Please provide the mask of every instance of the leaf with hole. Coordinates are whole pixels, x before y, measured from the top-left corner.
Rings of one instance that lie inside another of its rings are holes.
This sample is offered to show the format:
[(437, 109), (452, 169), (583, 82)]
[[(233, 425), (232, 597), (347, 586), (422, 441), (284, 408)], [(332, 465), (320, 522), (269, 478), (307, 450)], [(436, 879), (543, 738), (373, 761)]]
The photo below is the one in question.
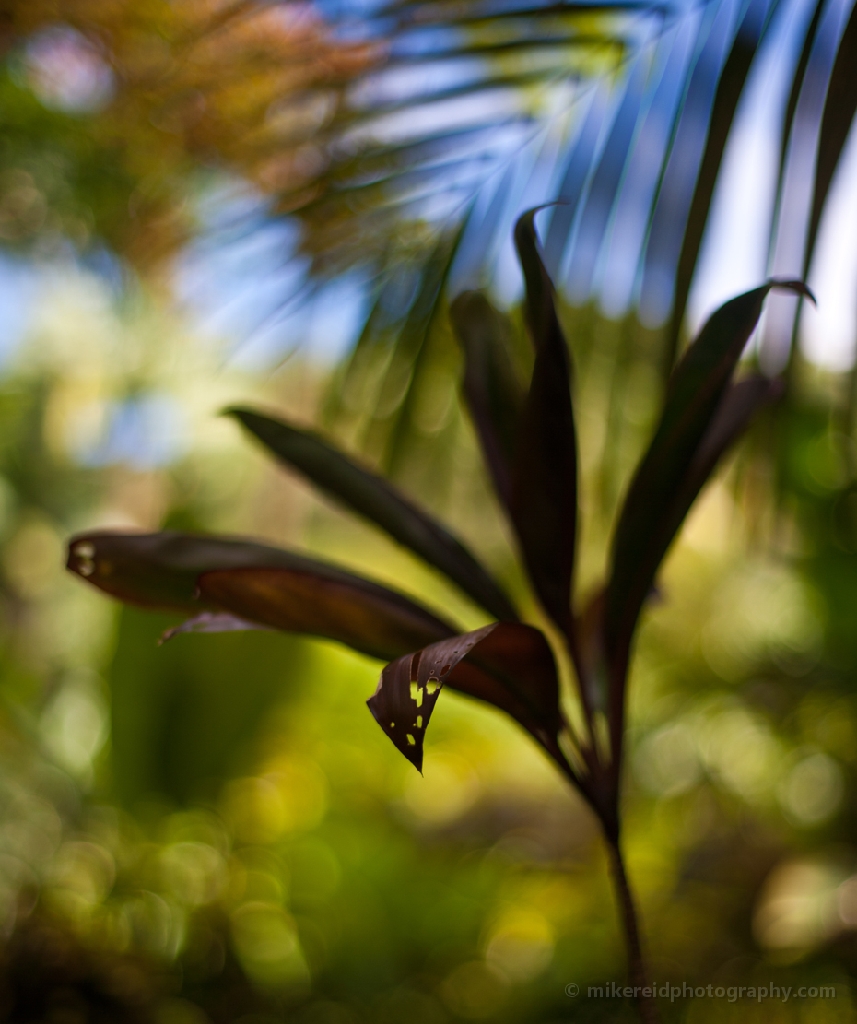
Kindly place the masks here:
[(564, 722), (560, 708), (557, 670), (552, 652), (543, 634), (535, 628), (518, 623), (494, 623), (478, 630), (435, 643), (398, 659), (384, 668), (376, 693), (367, 701), (373, 716), (398, 749), (421, 771), (424, 735), (441, 688), (445, 684), (452, 689), (490, 704), (510, 715), (558, 762), (565, 765), (565, 759), (559, 748), (558, 736)]

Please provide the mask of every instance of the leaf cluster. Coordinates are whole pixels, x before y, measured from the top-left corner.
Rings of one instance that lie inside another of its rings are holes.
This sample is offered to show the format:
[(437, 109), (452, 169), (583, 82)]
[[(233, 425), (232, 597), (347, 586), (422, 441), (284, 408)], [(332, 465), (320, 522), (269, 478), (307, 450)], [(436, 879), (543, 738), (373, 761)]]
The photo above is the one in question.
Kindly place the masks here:
[[(612, 841), (618, 833), (618, 805), (628, 668), (635, 629), (659, 567), (693, 501), (718, 462), (778, 386), (760, 375), (734, 382), (736, 366), (773, 287), (809, 295), (801, 282), (773, 280), (724, 304), (711, 318), (675, 368), (655, 433), (632, 478), (616, 525), (605, 586), (581, 605), (575, 602), (578, 491), (577, 445), (572, 404), (571, 356), (558, 318), (552, 284), (541, 258), (531, 210), (518, 220), (515, 239), (526, 282), (525, 319), (535, 356), (529, 381), (517, 377), (502, 316), (478, 293), (465, 293), (452, 304), (453, 322), (465, 355), (464, 391), (497, 496), (511, 525), (520, 559), (537, 600), (559, 639), (556, 652), (544, 631), (524, 622), (508, 595), (464, 543), (398, 490), (314, 432), (251, 409), (226, 410), (279, 459), (357, 515), (362, 516), (445, 575), (494, 621), (465, 634), (407, 595), (318, 560), (248, 540), (169, 533), (143, 535), (87, 533), (70, 540), (68, 569), (124, 602), (190, 613), (188, 620), (167, 634), (270, 628), (328, 638), (387, 662), (368, 708), (399, 750), (419, 769), (422, 764), (424, 735), (443, 686), (486, 702), (511, 716), (538, 744), (591, 805)], [(562, 708), (557, 656), (566, 660), (577, 689), (583, 725), (573, 729)]]

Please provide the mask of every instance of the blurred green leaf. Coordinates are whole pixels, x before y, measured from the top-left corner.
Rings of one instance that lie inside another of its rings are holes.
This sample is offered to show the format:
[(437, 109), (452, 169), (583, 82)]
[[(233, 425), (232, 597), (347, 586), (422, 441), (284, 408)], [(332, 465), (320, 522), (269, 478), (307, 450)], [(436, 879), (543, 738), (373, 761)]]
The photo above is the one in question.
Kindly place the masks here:
[(111, 689), (111, 743), (112, 783), (117, 797), (126, 807), (139, 809), (141, 801), (159, 799), (178, 804), (213, 799), (227, 778), (246, 770), (253, 759), (253, 740), (274, 705), (295, 695), (305, 676), (305, 648), (301, 640), (272, 633), (229, 633), (218, 636), (184, 637), (162, 648), (155, 641), (171, 621), (168, 616), (125, 607), (121, 612), (115, 650), (107, 673)]

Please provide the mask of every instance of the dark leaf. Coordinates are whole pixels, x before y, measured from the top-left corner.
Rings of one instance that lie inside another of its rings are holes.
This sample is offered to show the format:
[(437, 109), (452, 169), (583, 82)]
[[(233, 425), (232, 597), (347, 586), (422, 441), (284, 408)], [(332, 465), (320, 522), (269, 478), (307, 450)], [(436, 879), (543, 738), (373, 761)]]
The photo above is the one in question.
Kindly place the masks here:
[[(145, 534), (98, 533), (78, 536), (71, 541), (67, 568), (121, 601), (146, 607), (192, 611), (196, 618), (186, 627), (190, 632), (201, 626), (235, 628), (235, 618), (278, 629), (335, 639), (363, 653), (389, 661), (407, 651), (454, 634), (455, 629), (405, 595), (325, 563), (241, 539), (205, 537), (173, 533)], [(199, 611), (218, 613), (199, 622)]]
[(302, 633), (338, 641), (362, 653), (384, 660), (391, 660), (414, 648), (454, 634), (454, 630), (445, 622), (400, 593), (340, 571), (328, 572), (252, 568), (205, 572), (198, 580), (203, 601), (228, 609), (234, 615), (283, 631)]
[(806, 239), (804, 261), (804, 274), (809, 269), (826, 200), (834, 175), (857, 113), (857, 6), (851, 8), (850, 17), (840, 40), (829, 82), (819, 134), (813, 197)]
[(367, 703), (375, 719), (400, 751), (421, 771), (424, 735), (440, 689), (444, 685), (490, 704), (509, 714), (557, 760), (564, 762), (557, 740), (563, 721), (559, 706), (558, 678), (554, 658), (545, 638), (537, 629), (518, 623), (495, 623), (475, 631), (445, 640), (403, 657), (384, 667), (377, 691)]
[(397, 3), (382, 8), (378, 11), (379, 16), (391, 15), (402, 19), (404, 26), (411, 27), (418, 16), (420, 24), (450, 26), (461, 28), (493, 27), (506, 21), (523, 21), (532, 25), (544, 18), (549, 23), (560, 21), (573, 24), (575, 20), (583, 19), (583, 25), (590, 26), (588, 15), (603, 14), (615, 11), (640, 10), (665, 13), (669, 10), (667, 6), (643, 0), (605, 4), (577, 3), (530, 3), (512, 7), (492, 9), (479, 4), (437, 3), (426, 4), (424, 0), (415, 0), (415, 2)]
[(151, 534), (132, 534), (113, 532), (95, 532), (75, 536), (70, 540), (67, 568), (98, 588), (125, 602), (146, 607), (198, 612), (207, 606), (197, 597), (197, 580), (200, 573), (210, 569), (236, 567), (280, 567), (311, 566), (311, 561), (283, 550), (240, 538), (225, 538), (166, 532)]
[(504, 506), (509, 509), (511, 497), (511, 474), (520, 419), (526, 396), (522, 384), (517, 378), (511, 356), (511, 325), (507, 317), (494, 308), (482, 292), (468, 291), (457, 297), (450, 306), (452, 325), (464, 352), (465, 365), (463, 387), (465, 396), (495, 488)]
[(554, 304), (553, 287), (538, 252), (533, 209), (517, 220), (515, 240), (525, 279), (525, 317), (535, 348), (533, 375), (522, 415), (512, 475), (511, 516), (531, 582), (542, 605), (566, 636), (570, 636), (570, 605), (577, 527), (577, 452), (570, 393), (570, 358)]
[[(688, 485), (689, 473), (728, 387), (734, 368), (759, 318), (765, 297), (774, 286), (809, 295), (805, 285), (794, 281), (772, 281), (729, 302), (714, 313), (676, 367), (668, 388), (664, 409), (654, 437), (631, 482), (615, 532), (611, 568), (606, 595), (604, 633), (608, 659), (620, 666), (626, 657), (641, 607), (652, 585), (654, 576), (680, 522), (671, 512), (678, 497)], [(733, 409), (732, 401), (742, 404), (751, 394), (750, 387), (738, 393), (741, 401), (733, 400), (724, 408)], [(737, 411), (727, 413), (731, 423), (741, 419)], [(717, 437), (728, 435), (729, 429), (717, 426)]]
[(404, 497), (385, 479), (361, 466), (313, 432), (295, 427), (281, 419), (267, 416), (246, 408), (231, 408), (225, 411), (236, 418), (280, 459), (303, 474), (317, 487), (352, 510), (365, 517), (447, 576), (482, 607), (498, 618), (514, 620), (517, 616), (509, 600), (497, 584), (464, 545), (426, 512)]

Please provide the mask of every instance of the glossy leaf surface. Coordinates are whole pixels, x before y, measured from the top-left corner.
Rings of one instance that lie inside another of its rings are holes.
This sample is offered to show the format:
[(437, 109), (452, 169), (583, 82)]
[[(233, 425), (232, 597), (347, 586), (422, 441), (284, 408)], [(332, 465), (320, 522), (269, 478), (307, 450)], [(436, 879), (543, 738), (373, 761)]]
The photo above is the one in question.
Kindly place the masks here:
[(563, 721), (559, 706), (558, 678), (553, 655), (543, 634), (532, 627), (517, 623), (495, 623), (478, 630), (445, 640), (398, 659), (384, 668), (378, 688), (368, 704), (372, 714), (399, 750), (421, 771), (424, 735), (442, 685), (488, 703), (510, 715), (554, 757), (562, 759), (557, 740)]
[(391, 660), (414, 648), (454, 634), (452, 627), (402, 594), (349, 574), (294, 570), (252, 568), (207, 572), (200, 576), (199, 587), (203, 600), (229, 610), (234, 615), (283, 631), (302, 633), (338, 641), (362, 653), (384, 660)]
[(211, 569), (237, 567), (260, 567), (311, 568), (313, 561), (280, 549), (242, 538), (229, 538), (168, 532), (141, 534), (103, 531), (78, 535), (70, 539), (67, 568), (103, 591), (125, 602), (147, 607), (199, 612), (206, 606), (197, 597), (197, 580), (200, 573)]
[(71, 541), (68, 567), (89, 582), (125, 602), (156, 608), (222, 613), (191, 620), (185, 631), (235, 629), (236, 618), (281, 630), (310, 634), (339, 641), (383, 661), (455, 633), (455, 629), (405, 595), (328, 564), (249, 541), (166, 533), (146, 535), (101, 533), (80, 536)]
[(493, 483), (501, 502), (508, 510), (511, 498), (511, 475), (521, 415), (526, 396), (523, 386), (517, 378), (511, 356), (510, 323), (488, 300), (482, 292), (468, 291), (458, 296), (451, 304), (450, 312), (453, 328), (464, 352), (464, 368), (463, 390)]
[(561, 329), (554, 300), (553, 287), (538, 251), (533, 209), (518, 220), (514, 236), (525, 280), (525, 318), (536, 350), (533, 373), (522, 416), (512, 477), (511, 516), (532, 585), (546, 611), (564, 633), (570, 633), (570, 600), (577, 527), (577, 451), (570, 392), (570, 361), (567, 345)]
[(281, 419), (268, 416), (249, 409), (235, 407), (227, 410), (228, 414), (235, 417), (280, 459), (300, 472), (323, 491), (383, 529), (392, 537), (446, 575), (483, 608), (497, 618), (515, 620), (517, 615), (509, 600), (495, 581), (461, 542), (427, 513), (401, 494), (382, 477), (361, 466), (314, 432), (296, 427)]
[[(735, 366), (759, 318), (765, 297), (774, 286), (803, 294), (809, 294), (804, 284), (792, 281), (771, 281), (728, 302), (715, 312), (679, 362), (671, 378), (660, 423), (630, 485), (616, 529), (611, 570), (606, 594), (605, 617), (605, 642), (608, 658), (620, 661), (626, 656), (643, 601), (652, 585), (656, 571), (681, 521), (672, 512), (677, 495), (686, 489), (689, 471), (726, 392)], [(738, 393), (745, 398), (749, 390)]]

